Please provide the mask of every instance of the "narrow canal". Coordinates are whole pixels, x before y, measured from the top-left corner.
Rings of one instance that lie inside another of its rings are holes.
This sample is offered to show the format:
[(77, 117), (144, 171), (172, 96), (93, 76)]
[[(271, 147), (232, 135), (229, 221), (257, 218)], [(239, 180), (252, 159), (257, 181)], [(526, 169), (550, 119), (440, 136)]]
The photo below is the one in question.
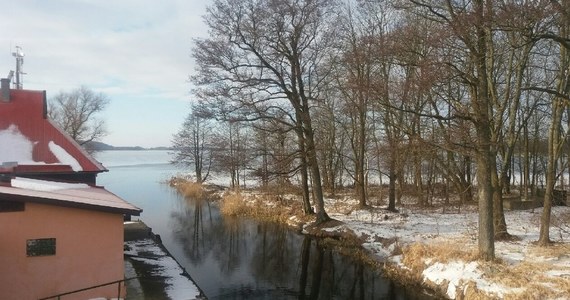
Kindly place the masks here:
[(425, 299), (424, 295), (397, 287), (377, 271), (325, 247), (321, 247), (319, 242), (283, 227), (235, 218), (223, 218), (216, 207), (199, 199), (185, 199), (163, 182), (180, 171), (168, 163), (169, 157), (167, 151), (105, 151), (96, 154), (96, 158), (108, 168), (109, 172), (99, 175), (98, 183), (144, 210), (141, 219), (160, 235), (165, 246), (186, 270), (210, 299)]

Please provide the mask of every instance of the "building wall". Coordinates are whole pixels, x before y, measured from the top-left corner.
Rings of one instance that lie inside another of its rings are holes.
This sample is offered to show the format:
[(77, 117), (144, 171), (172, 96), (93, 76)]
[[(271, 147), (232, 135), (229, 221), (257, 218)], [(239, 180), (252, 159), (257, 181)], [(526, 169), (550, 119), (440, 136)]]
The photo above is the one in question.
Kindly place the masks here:
[[(30, 203), (26, 203), (24, 212), (0, 212), (0, 299), (37, 299), (114, 281), (124, 279), (123, 246), (123, 215)], [(27, 239), (56, 238), (56, 255), (27, 257)], [(99, 297), (116, 298), (119, 286), (115, 285), (63, 297), (62, 299), (86, 299)]]

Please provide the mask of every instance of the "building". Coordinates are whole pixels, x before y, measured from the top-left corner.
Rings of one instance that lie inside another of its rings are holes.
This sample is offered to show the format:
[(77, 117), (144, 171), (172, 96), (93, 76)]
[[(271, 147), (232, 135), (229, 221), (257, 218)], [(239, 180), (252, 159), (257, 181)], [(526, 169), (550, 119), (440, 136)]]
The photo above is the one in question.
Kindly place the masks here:
[[(107, 170), (47, 118), (46, 92), (9, 89), (9, 82), (3, 79), (0, 97), (0, 267), (0, 299), (39, 299), (118, 281), (124, 280), (123, 245), (123, 221), (125, 215), (139, 215), (142, 210), (132, 205), (96, 184), (96, 175)], [(125, 296), (125, 288), (121, 282), (65, 296), (63, 299), (116, 298)]]

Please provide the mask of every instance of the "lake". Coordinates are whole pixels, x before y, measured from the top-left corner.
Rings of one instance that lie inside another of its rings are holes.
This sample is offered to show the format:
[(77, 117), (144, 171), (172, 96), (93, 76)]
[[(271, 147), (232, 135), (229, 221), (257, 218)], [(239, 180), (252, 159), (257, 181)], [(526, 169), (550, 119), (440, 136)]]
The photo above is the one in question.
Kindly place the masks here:
[(422, 299), (430, 297), (397, 286), (377, 271), (322, 245), (318, 240), (306, 237), (281, 226), (237, 218), (224, 218), (215, 206), (200, 199), (185, 199), (164, 182), (174, 175), (184, 171), (170, 164), (168, 151), (102, 151), (94, 156), (110, 170), (98, 176), (98, 183), (133, 204), (143, 209), (140, 218), (160, 236), (164, 245), (186, 270), (209, 299)]

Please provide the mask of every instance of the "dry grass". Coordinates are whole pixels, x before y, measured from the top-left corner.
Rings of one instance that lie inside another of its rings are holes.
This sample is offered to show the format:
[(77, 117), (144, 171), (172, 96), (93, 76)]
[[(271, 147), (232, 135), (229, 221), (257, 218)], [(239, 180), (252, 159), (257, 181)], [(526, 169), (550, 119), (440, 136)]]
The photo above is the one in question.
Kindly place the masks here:
[[(511, 265), (498, 260), (493, 262), (487, 262), (479, 261), (480, 268), (484, 273), (485, 280), (510, 288), (523, 290), (513, 292), (504, 296), (505, 299), (566, 299), (570, 293), (570, 279), (566, 277), (550, 276), (546, 273), (553, 268), (548, 262), (534, 262), (526, 261)], [(413, 244), (403, 249), (403, 263), (412, 270), (406, 273), (392, 271), (403, 280), (413, 280), (419, 282), (423, 282), (422, 273), (426, 266), (426, 259), (443, 263), (454, 261), (462, 261), (466, 262), (477, 261), (478, 257), (476, 249), (464, 249), (464, 245), (459, 243), (446, 243), (434, 245), (430, 245), (419, 243)], [(565, 244), (551, 246), (547, 249), (536, 247), (531, 248), (531, 252), (535, 252), (538, 255), (552, 259), (557, 259), (568, 255), (570, 246)], [(471, 282), (465, 285), (458, 294), (458, 299), (490, 299), (490, 295), (477, 289), (476, 284)], [(432, 286), (437, 289), (442, 287)]]
[(180, 193), (186, 197), (190, 197), (195, 198), (197, 199), (202, 197), (204, 193), (204, 189), (202, 185), (202, 184), (189, 181), (179, 181), (174, 185), (172, 183), (170, 184), (174, 186), (175, 186), (179, 193)]
[[(465, 248), (464, 244), (458, 243), (445, 242), (436, 245), (420, 243), (415, 243), (407, 246), (402, 249), (403, 258), (402, 262), (409, 270), (402, 269), (397, 267), (388, 267), (387, 271), (390, 277), (405, 284), (413, 282), (418, 284), (424, 282), (422, 273), (427, 266), (425, 261), (428, 259), (439, 262), (444, 263), (457, 260), (464, 261), (472, 261), (477, 260), (478, 256), (475, 249)], [(433, 290), (445, 295), (445, 289), (434, 284), (423, 283)], [(480, 294), (481, 296), (485, 295), (474, 289), (470, 289), (471, 297)], [(480, 299), (476, 297), (468, 299)]]
[(555, 259), (570, 255), (570, 244), (566, 243), (554, 243), (546, 247), (544, 247), (533, 245), (528, 248), (528, 253), (534, 256), (541, 257), (547, 257)]
[(244, 193), (237, 191), (231, 191), (222, 196), (220, 207), (222, 214), (230, 216), (240, 216), (249, 217), (260, 221), (287, 224), (291, 217), (295, 217), (300, 221), (306, 221), (306, 217), (300, 214), (302, 210), (301, 204), (295, 201), (287, 200), (280, 196), (270, 195), (257, 195)]
[(334, 201), (331, 206), (327, 207), (328, 211), (332, 213), (338, 213), (346, 215), (348, 215), (358, 208), (358, 204), (348, 203), (344, 201)]
[(420, 243), (415, 243), (408, 246), (403, 249), (403, 263), (414, 271), (418, 271), (420, 275), (425, 268), (425, 260), (428, 259), (439, 262), (444, 263), (457, 260), (462, 261), (474, 261), (478, 259), (477, 251), (474, 249), (465, 248), (465, 244), (460, 244), (448, 242), (444, 242), (436, 245)]
[[(478, 261), (479, 267), (487, 281), (511, 288), (519, 288), (523, 290), (505, 295), (504, 299), (567, 299), (570, 294), (570, 277), (550, 276), (547, 272), (554, 269), (549, 260), (567, 259), (570, 254), (570, 245), (566, 243), (557, 243), (545, 248), (532, 246), (525, 251), (525, 256), (532, 258), (522, 262), (510, 265), (499, 260), (492, 262), (483, 262), (478, 260), (476, 245), (466, 247), (467, 242), (458, 240), (434, 244), (417, 243), (402, 248), (402, 262), (409, 270), (402, 269), (396, 266), (386, 266), (385, 273), (395, 280), (407, 285), (414, 284), (420, 285), (423, 281), (422, 273), (427, 266), (426, 261), (446, 263), (453, 261)], [(245, 191), (231, 191), (224, 194), (219, 204), (223, 215), (247, 217), (266, 222), (274, 222), (291, 225), (291, 218), (300, 223), (308, 223), (313, 219), (303, 215), (301, 199), (297, 189), (276, 187), (252, 193)], [(372, 266), (378, 266), (383, 264), (357, 246), (358, 241), (322, 238), (321, 242), (336, 248), (341, 252), (356, 258)], [(330, 201), (329, 212), (348, 214), (358, 209), (357, 201), (346, 201), (351, 198), (341, 193), (336, 196), (334, 201)], [(476, 283), (468, 282), (458, 290), (458, 299), (490, 299), (490, 295), (478, 289)], [(204, 191), (201, 185), (183, 180), (169, 182), (186, 196), (199, 197)], [(553, 226), (567, 230), (570, 214), (561, 214), (554, 217)], [(434, 290), (445, 292), (446, 284), (439, 286), (431, 285)], [(569, 271), (570, 267), (566, 268), (561, 267), (555, 270)], [(382, 195), (381, 189), (377, 194)], [(228, 218), (231, 223), (233, 218)]]
[[(483, 265), (486, 270), (485, 275), (488, 280), (512, 288), (524, 288), (523, 292), (507, 294), (504, 299), (553, 299), (566, 298), (570, 293), (570, 280), (567, 278), (550, 276), (546, 273), (553, 268), (548, 263), (532, 262), (526, 261), (513, 265), (498, 264), (488, 265)], [(491, 272), (487, 271), (489, 267), (493, 268)]]
[(232, 216), (239, 216), (246, 215), (248, 208), (244, 199), (240, 193), (226, 193), (222, 198), (220, 206), (220, 210), (223, 215)]

